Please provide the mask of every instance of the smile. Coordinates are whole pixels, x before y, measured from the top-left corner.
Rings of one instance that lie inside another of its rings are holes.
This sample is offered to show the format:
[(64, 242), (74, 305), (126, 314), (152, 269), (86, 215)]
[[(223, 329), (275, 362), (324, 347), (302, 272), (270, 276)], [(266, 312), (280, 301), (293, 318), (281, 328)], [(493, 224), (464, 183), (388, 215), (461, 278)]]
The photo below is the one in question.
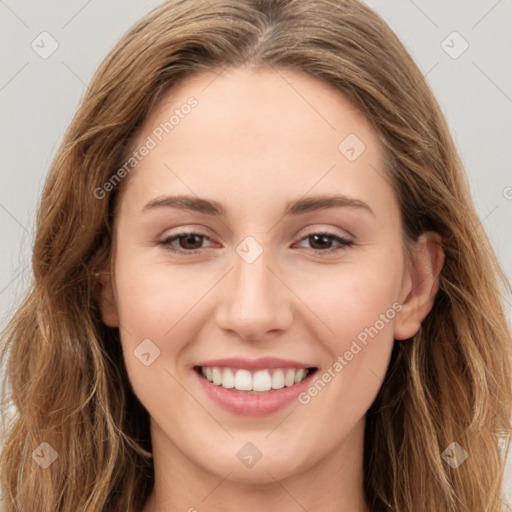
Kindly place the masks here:
[(298, 361), (271, 357), (263, 357), (256, 360), (238, 357), (201, 361), (192, 367), (202, 394), (214, 404), (229, 413), (244, 416), (265, 416), (279, 411), (293, 404), (299, 395), (310, 385), (318, 368)]
[(252, 371), (246, 369), (219, 367), (202, 366), (194, 368), (207, 380), (215, 385), (235, 391), (259, 393), (269, 392), (287, 387), (291, 387), (302, 382), (308, 375), (314, 372), (317, 368), (275, 368)]

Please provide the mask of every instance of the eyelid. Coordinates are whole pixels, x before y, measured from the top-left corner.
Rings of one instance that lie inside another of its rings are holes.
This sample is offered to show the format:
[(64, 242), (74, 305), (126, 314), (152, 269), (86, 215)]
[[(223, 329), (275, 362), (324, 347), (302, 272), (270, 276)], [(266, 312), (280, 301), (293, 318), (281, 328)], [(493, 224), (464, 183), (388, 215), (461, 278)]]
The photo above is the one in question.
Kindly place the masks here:
[(356, 236), (346, 229), (337, 228), (326, 224), (319, 223), (315, 223), (307, 226), (298, 231), (298, 233), (294, 236), (302, 238), (309, 235), (313, 234), (322, 233), (327, 233), (333, 236), (337, 236), (348, 240), (349, 239), (354, 242), (356, 241)]
[[(348, 230), (346, 229), (337, 228), (323, 224), (326, 227), (317, 227), (322, 225), (321, 223), (311, 224), (300, 229), (293, 237), (301, 239), (312, 234), (326, 233), (332, 236), (337, 236), (341, 238), (348, 239), (355, 242), (357, 237)], [(194, 234), (202, 236), (210, 241), (213, 238), (204, 231), (210, 231), (202, 225), (195, 226), (194, 224), (186, 227), (181, 227), (171, 228), (171, 233), (161, 237), (161, 239), (166, 239), (175, 237), (179, 235)]]

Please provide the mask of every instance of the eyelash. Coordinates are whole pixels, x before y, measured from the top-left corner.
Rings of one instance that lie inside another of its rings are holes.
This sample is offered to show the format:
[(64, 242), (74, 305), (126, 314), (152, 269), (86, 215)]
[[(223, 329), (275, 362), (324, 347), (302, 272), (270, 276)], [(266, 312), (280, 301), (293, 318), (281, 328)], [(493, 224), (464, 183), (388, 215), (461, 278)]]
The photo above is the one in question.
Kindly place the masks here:
[[(341, 244), (336, 248), (330, 248), (325, 250), (319, 249), (310, 249), (320, 255), (331, 254), (343, 250), (355, 244), (354, 242), (344, 237), (325, 231), (320, 232), (314, 232), (307, 235), (299, 240), (301, 241), (315, 235), (326, 236)], [(190, 250), (176, 249), (171, 245), (172, 241), (178, 240), (180, 238), (185, 236), (196, 235), (205, 239), (210, 240), (208, 236), (195, 232), (191, 231), (189, 232), (182, 232), (157, 242), (157, 244), (162, 246), (167, 250), (174, 253), (184, 255), (190, 255), (199, 253), (201, 249)]]

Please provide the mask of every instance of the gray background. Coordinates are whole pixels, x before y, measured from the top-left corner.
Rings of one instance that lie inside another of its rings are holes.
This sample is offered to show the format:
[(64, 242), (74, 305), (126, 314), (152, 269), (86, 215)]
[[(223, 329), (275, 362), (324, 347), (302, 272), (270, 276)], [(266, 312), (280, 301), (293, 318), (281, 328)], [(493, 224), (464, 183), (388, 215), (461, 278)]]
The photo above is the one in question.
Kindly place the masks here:
[[(0, 209), (1, 240), (0, 265), (0, 327), (4, 326), (19, 302), (31, 278), (30, 261), (34, 219), (44, 179), (64, 133), (93, 74), (103, 58), (127, 29), (151, 8), (159, 4), (160, 0), (47, 0), (43, 2), (24, 0), (0, 0), (0, 110), (2, 117), (0, 144), (1, 166)], [(512, 75), (510, 63), (512, 44), (512, 0), (381, 0), (366, 0), (367, 4), (379, 12), (401, 39), (427, 78), (447, 119), (466, 170), (479, 215), (508, 278), (512, 278), (512, 245), (510, 235), (512, 204), (511, 142), (512, 138)], [(41, 52), (52, 47), (48, 36), (39, 36), (47, 31), (59, 46), (49, 57), (43, 58), (32, 48), (32, 44), (42, 46), (41, 37), (46, 38)], [(512, 502), (512, 458), (509, 457), (506, 491), (508, 500)], [(512, 300), (508, 293), (505, 297), (509, 319), (512, 309)], [(467, 42), (467, 50), (458, 55)], [(453, 34), (456, 30), (463, 39)]]

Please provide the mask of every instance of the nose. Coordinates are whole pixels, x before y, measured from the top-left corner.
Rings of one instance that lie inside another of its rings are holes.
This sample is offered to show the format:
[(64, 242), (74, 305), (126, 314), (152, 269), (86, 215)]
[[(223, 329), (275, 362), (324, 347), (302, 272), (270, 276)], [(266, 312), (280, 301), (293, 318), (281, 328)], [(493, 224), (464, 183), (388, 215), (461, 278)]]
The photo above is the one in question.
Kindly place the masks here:
[(221, 294), (215, 316), (217, 324), (221, 329), (234, 332), (240, 337), (246, 340), (256, 341), (268, 338), (271, 332), (274, 335), (289, 328), (293, 321), (292, 301), (294, 296), (287, 286), (285, 277), (276, 264), (267, 257), (268, 251), (264, 250), (260, 256), (250, 264), (235, 253), (233, 260), (233, 270), (227, 275), (221, 288)]

